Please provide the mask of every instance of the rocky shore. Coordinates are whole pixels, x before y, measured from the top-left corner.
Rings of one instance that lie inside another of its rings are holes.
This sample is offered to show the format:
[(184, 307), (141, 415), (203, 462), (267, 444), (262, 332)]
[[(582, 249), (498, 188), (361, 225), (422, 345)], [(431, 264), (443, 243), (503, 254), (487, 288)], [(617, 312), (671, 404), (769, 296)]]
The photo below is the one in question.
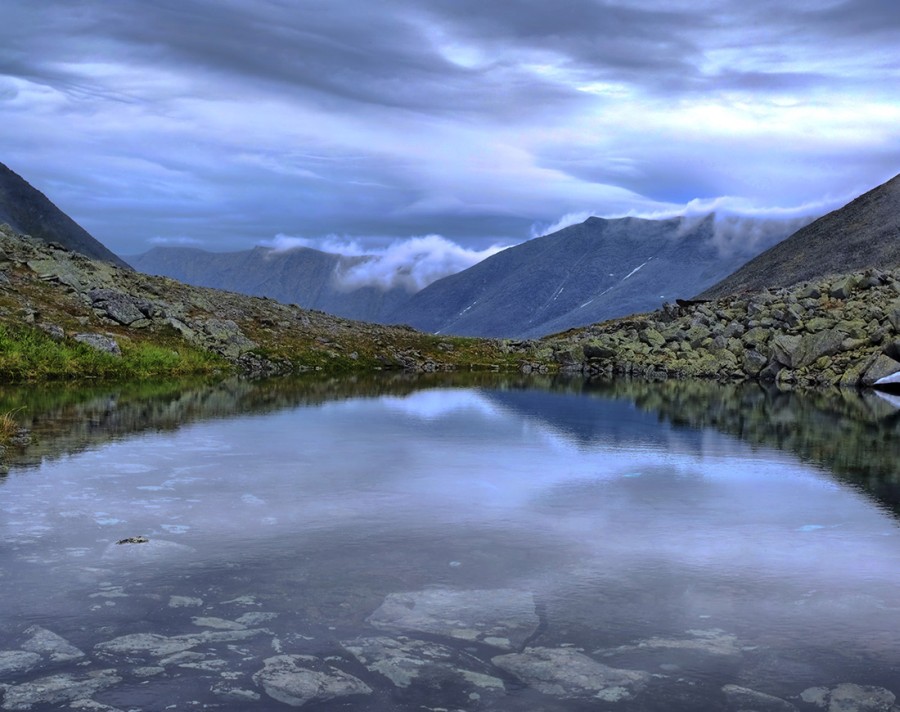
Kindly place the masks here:
[(696, 378), (730, 381), (754, 380), (789, 387), (865, 387), (900, 371), (900, 271), (869, 270), (757, 293), (735, 295), (712, 301), (682, 301), (648, 314), (612, 321), (546, 338), (544, 342), (562, 371), (580, 372), (589, 377), (628, 376), (653, 379)]

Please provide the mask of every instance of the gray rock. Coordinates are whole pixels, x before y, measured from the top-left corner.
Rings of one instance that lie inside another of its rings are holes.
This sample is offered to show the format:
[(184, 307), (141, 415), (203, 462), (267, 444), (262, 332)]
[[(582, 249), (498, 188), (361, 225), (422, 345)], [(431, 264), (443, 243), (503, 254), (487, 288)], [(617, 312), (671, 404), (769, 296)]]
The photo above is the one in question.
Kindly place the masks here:
[(67, 286), (76, 291), (80, 292), (84, 290), (84, 286), (81, 282), (79, 273), (68, 260), (62, 259), (47, 258), (45, 259), (36, 259), (27, 261), (27, 266), (43, 280), (58, 282)]
[(798, 337), (780, 334), (773, 338), (771, 342), (772, 355), (775, 360), (791, 369), (795, 369), (810, 365), (823, 356), (832, 355), (841, 350), (844, 334), (837, 329), (828, 329)]
[(110, 318), (123, 325), (128, 325), (144, 318), (145, 314), (139, 309), (135, 299), (129, 295), (114, 289), (93, 289), (87, 292), (93, 306)]
[(78, 676), (67, 673), (50, 676), (12, 686), (7, 689), (3, 702), (3, 710), (27, 710), (39, 703), (55, 705), (89, 698), (93, 695), (122, 681), (115, 670), (109, 669)]
[(312, 656), (300, 655), (279, 655), (265, 660), (263, 669), (253, 675), (253, 680), (273, 699), (292, 706), (301, 706), (312, 701), (323, 702), (342, 697), (371, 694), (371, 688), (359, 679), (339, 669)]
[(0, 652), (0, 681), (9, 675), (28, 671), (41, 661), (41, 656), (33, 652), (29, 652), (17, 650), (4, 650)]
[(367, 620), (372, 625), (383, 630), (420, 631), (465, 640), (482, 642), (501, 649), (510, 650), (521, 647), (534, 632), (539, 624), (532, 593), (513, 589), (471, 590), (457, 590), (442, 588), (435, 588), (421, 591), (389, 594), (383, 603)]
[(538, 648), (526, 648), (524, 652), (497, 656), (491, 660), (495, 665), (513, 675), (531, 687), (545, 694), (565, 698), (597, 698), (609, 702), (630, 699), (650, 680), (650, 674), (643, 671), (613, 668), (600, 663), (570, 648)]
[(459, 657), (456, 650), (441, 644), (404, 638), (397, 639), (386, 637), (368, 637), (340, 643), (370, 671), (386, 676), (396, 687), (407, 688), (420, 677), (437, 686), (450, 681), (457, 685), (469, 683), (475, 687), (478, 694), (484, 691), (504, 691), (504, 683), (498, 678), (484, 673), (461, 668), (455, 661)]
[(57, 634), (40, 626), (32, 626), (24, 632), (32, 637), (21, 646), (23, 650), (41, 654), (49, 657), (51, 661), (56, 662), (70, 661), (84, 657), (84, 653)]
[(736, 685), (731, 684), (723, 686), (722, 690), (726, 697), (729, 709), (737, 711), (770, 712), (797, 712), (797, 708), (792, 704), (780, 698)]
[(743, 356), (742, 366), (745, 373), (751, 376), (757, 376), (767, 364), (767, 358), (758, 351), (752, 349), (745, 352)]
[(112, 338), (104, 335), (93, 333), (80, 333), (73, 336), (75, 341), (82, 343), (90, 347), (115, 356), (121, 356), (121, 350), (117, 342)]

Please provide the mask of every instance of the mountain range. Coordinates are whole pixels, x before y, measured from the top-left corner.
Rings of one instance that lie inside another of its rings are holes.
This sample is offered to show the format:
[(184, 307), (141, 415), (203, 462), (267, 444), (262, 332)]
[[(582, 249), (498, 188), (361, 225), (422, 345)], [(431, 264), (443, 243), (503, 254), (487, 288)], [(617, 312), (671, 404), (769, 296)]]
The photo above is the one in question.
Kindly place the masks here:
[(700, 221), (683, 218), (652, 220), (633, 218), (605, 219), (596, 217), (502, 251), (465, 270), (435, 282), (417, 293), (389, 316), (424, 331), (486, 337), (534, 338), (616, 317), (656, 309), (666, 301), (690, 297), (705, 285), (712, 285), (743, 263), (748, 255), (723, 255), (713, 243), (715, 217), (710, 215)]
[(724, 278), (753, 255), (745, 252), (723, 253), (714, 244), (715, 216), (700, 219), (674, 218), (665, 220), (593, 218), (504, 250), (467, 269), (434, 282), (413, 295), (401, 287), (385, 290), (372, 286), (349, 289), (341, 283), (340, 274), (368, 257), (344, 257), (307, 248), (279, 251), (260, 247), (241, 252), (217, 253), (187, 248), (157, 247), (141, 255), (129, 256), (128, 261), (140, 271), (166, 276), (199, 286), (211, 286), (274, 299), (355, 319), (385, 323), (403, 323), (431, 333), (491, 337), (531, 338), (658, 307), (664, 302), (690, 296)]

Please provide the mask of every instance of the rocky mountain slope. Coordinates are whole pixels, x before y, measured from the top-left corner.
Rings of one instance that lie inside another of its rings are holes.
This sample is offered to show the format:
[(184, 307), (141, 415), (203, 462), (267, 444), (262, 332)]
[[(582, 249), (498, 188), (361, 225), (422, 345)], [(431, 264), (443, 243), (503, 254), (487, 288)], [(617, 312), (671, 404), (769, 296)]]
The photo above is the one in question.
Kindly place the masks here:
[(505, 352), (498, 342), (435, 337), (403, 327), (387, 327), (349, 320), (264, 299), (200, 287), (192, 287), (167, 278), (149, 276), (30, 238), (0, 225), (0, 337), (9, 343), (0, 353), (0, 378), (17, 377), (25, 349), (43, 348), (47, 353), (41, 377), (85, 377), (92, 373), (70, 373), (57, 361), (64, 357), (47, 346), (51, 342), (99, 354), (95, 358), (81, 359), (81, 368), (103, 367), (102, 359), (126, 359), (148, 346), (155, 347), (154, 359), (176, 362), (198, 352), (215, 355), (223, 367), (260, 375), (315, 370), (342, 372), (380, 369), (431, 370), (483, 368), (516, 368), (516, 356)]
[(217, 288), (257, 296), (270, 297), (286, 304), (295, 303), (306, 308), (320, 310), (339, 316), (373, 322), (384, 322), (386, 315), (411, 296), (404, 288), (384, 290), (371, 286), (348, 289), (341, 286), (335, 275), (368, 258), (343, 256), (308, 248), (298, 248), (285, 251), (277, 251), (262, 247), (236, 252), (216, 253), (194, 248), (174, 247), (156, 247), (142, 254), (127, 257), (128, 263), (144, 273), (170, 277), (193, 285)]
[(504, 250), (462, 272), (440, 280), (423, 289), (389, 315), (390, 319), (429, 332), (497, 337), (533, 338), (570, 328), (659, 307), (667, 300), (687, 297), (722, 278), (751, 256), (746, 254), (722, 255), (712, 243), (715, 218), (710, 216), (700, 222), (680, 218), (665, 220), (590, 218), (584, 222)]
[(58, 208), (43, 194), (6, 166), (0, 163), (0, 225), (7, 224), (14, 230), (20, 233), (27, 234), (46, 243), (56, 243), (69, 250), (126, 268), (127, 264), (93, 237), (73, 220)]
[(768, 287), (784, 287), (803, 281), (873, 267), (882, 269), (900, 266), (900, 174), (892, 179), (857, 198), (845, 206), (820, 218), (754, 258), (728, 277), (700, 293), (700, 298), (714, 298), (746, 291), (759, 291)]

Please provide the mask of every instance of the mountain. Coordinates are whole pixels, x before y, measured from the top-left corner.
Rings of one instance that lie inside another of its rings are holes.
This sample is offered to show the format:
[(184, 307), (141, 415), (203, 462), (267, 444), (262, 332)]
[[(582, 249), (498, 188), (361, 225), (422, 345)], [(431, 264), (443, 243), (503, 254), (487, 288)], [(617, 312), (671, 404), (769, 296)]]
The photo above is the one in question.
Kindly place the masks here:
[(845, 206), (818, 219), (751, 260), (731, 275), (700, 293), (700, 298), (710, 299), (741, 292), (761, 291), (766, 288), (786, 286), (830, 275), (874, 267), (883, 269), (900, 265), (900, 174), (892, 179), (857, 198)]
[(47, 243), (55, 242), (67, 249), (95, 259), (103, 260), (124, 268), (128, 265), (53, 204), (46, 196), (5, 165), (0, 162), (0, 224), (7, 224), (17, 232), (31, 236)]
[(592, 217), (584, 222), (526, 242), (503, 251), (463, 271), (432, 283), (388, 315), (390, 320), (406, 323), (420, 330), (459, 335), (520, 338), (533, 338), (617, 317), (658, 308), (663, 302), (690, 296), (733, 271), (750, 256), (745, 254), (722, 255), (713, 243), (715, 219), (712, 215), (700, 220), (682, 218), (655, 220), (632, 218), (608, 219)]
[(384, 321), (384, 316), (410, 297), (404, 288), (385, 290), (371, 286), (349, 289), (342, 287), (336, 275), (368, 258), (343, 256), (306, 248), (278, 251), (261, 247), (238, 252), (216, 253), (193, 248), (175, 247), (156, 247), (143, 254), (128, 257), (128, 262), (141, 272), (165, 276), (197, 286), (211, 287), (256, 296), (263, 296), (348, 318), (374, 322)]

